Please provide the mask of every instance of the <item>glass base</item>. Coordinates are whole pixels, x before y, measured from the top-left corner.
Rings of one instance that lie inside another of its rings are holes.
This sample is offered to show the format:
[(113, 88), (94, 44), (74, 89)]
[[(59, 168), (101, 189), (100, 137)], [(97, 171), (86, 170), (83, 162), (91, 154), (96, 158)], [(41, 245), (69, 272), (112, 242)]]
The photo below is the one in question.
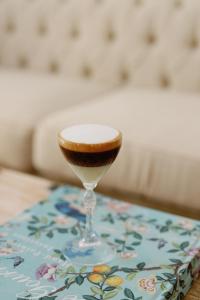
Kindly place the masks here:
[(71, 261), (72, 264), (79, 265), (84, 266), (82, 265), (92, 266), (106, 263), (114, 259), (115, 255), (116, 254), (114, 249), (109, 245), (100, 239), (95, 243), (91, 245), (87, 244), (84, 239), (80, 240), (77, 240), (69, 241), (66, 246), (63, 250), (63, 254), (67, 259)]

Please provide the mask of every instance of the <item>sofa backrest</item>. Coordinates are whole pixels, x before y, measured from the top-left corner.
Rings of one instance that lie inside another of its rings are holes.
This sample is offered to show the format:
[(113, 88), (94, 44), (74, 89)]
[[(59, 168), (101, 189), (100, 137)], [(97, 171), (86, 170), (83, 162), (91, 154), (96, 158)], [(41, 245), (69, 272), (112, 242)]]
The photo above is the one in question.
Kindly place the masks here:
[(158, 87), (197, 91), (200, 91), (200, 0), (0, 0), (0, 62), (3, 66), (24, 68), (41, 71), (47, 71), (61, 73), (71, 77), (81, 77), (114, 83), (129, 83), (138, 87)]

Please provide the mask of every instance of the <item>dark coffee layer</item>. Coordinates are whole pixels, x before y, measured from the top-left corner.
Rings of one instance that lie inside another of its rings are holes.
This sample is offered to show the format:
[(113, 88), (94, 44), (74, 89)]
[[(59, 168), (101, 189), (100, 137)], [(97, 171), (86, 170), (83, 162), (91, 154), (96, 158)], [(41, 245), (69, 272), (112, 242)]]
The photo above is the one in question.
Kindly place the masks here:
[(69, 150), (65, 148), (60, 145), (60, 147), (64, 155), (68, 161), (72, 164), (85, 167), (97, 167), (107, 165), (112, 163), (115, 159), (119, 151), (120, 147), (117, 147), (111, 150), (99, 152), (80, 152)]

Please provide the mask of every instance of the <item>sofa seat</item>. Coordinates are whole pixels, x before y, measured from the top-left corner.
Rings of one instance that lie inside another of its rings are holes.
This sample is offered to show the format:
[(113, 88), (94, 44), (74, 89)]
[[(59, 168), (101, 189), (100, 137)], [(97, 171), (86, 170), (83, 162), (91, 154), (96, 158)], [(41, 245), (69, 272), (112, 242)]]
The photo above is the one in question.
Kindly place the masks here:
[(0, 152), (0, 164), (4, 166), (15, 168), (19, 170), (28, 171), (32, 169), (32, 142), (33, 130), (35, 126), (44, 116), (57, 110), (70, 107), (82, 102), (89, 100), (95, 96), (108, 90), (108, 88), (104, 85), (91, 82), (93, 81), (68, 79), (57, 75), (46, 75), (33, 74), (29, 71), (17, 71), (0, 69), (0, 139), (1, 143)]
[(102, 181), (106, 187), (127, 192), (136, 192), (187, 207), (199, 209), (200, 189), (199, 179), (200, 175), (200, 103), (198, 95), (163, 91), (141, 91), (130, 88), (125, 88), (109, 95), (99, 98), (92, 102), (50, 115), (39, 124), (35, 133), (33, 157), (35, 168), (43, 175), (68, 181), (74, 181), (75, 177), (63, 158), (57, 145), (56, 134), (63, 127), (78, 123), (104, 123), (119, 128), (123, 133), (123, 146), (117, 161), (108, 172)]

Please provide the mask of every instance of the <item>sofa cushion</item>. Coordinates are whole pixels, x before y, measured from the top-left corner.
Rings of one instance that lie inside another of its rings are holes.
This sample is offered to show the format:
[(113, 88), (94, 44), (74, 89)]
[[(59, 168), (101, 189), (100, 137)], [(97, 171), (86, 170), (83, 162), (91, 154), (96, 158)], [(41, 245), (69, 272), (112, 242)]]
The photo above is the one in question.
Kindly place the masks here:
[(79, 78), (87, 77), (98, 81), (118, 83), (130, 83), (136, 87), (157, 87), (170, 88), (178, 90), (185, 90), (200, 91), (200, 57), (199, 53), (200, 37), (199, 31), (200, 25), (200, 0), (194, 0), (111, 0), (107, 1), (99, 0), (83, 0), (74, 0), (70, 1), (64, 0), (39, 0), (35, 1), (25, 0), (5, 0), (0, 2), (0, 61), (3, 65), (40, 71), (61, 73), (67, 76)]
[(62, 156), (57, 146), (56, 135), (61, 128), (77, 123), (89, 122), (104, 123), (121, 129), (123, 133), (123, 146), (120, 154), (116, 162), (102, 181), (105, 187), (116, 189), (120, 189), (121, 191), (142, 193), (146, 195), (168, 200), (177, 204), (199, 208), (200, 188), (199, 180), (200, 176), (200, 120), (199, 116), (200, 106), (199, 96), (193, 95), (168, 92), (154, 91), (145, 92), (127, 88), (107, 96), (97, 99), (90, 104), (74, 107), (66, 111), (59, 112), (48, 117), (40, 123), (37, 128), (34, 143), (34, 166), (44, 175), (72, 181), (75, 177)]
[(23, 170), (30, 170), (32, 165), (32, 134), (35, 126), (39, 120), (47, 114), (64, 108), (66, 109), (70, 106), (75, 105), (81, 101), (88, 100), (99, 93), (108, 89), (108, 87), (95, 83), (82, 80), (74, 80), (52, 75), (45, 75), (31, 74), (31, 72), (8, 71), (0, 70), (0, 139), (1, 143), (0, 152), (0, 164), (6, 166)]

